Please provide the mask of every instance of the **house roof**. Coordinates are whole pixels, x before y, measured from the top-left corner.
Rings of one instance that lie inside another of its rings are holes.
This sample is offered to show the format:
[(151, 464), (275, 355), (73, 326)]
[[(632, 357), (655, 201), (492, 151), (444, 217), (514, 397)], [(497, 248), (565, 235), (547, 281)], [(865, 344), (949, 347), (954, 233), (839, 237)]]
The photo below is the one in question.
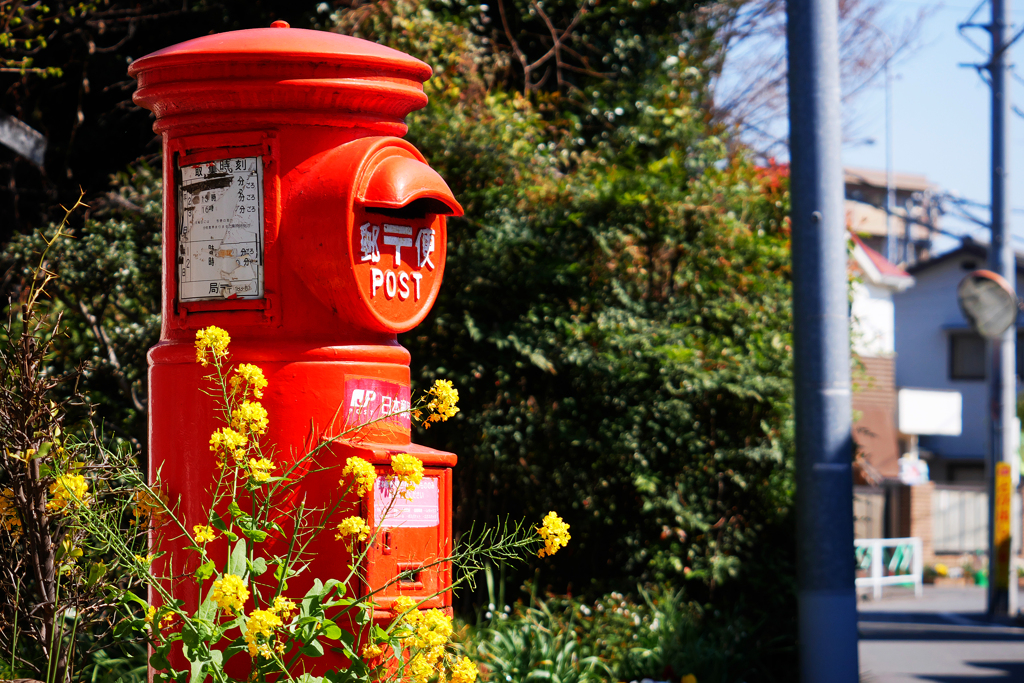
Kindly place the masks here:
[(903, 269), (890, 263), (885, 257), (865, 244), (859, 236), (851, 232), (851, 237), (855, 245), (854, 252), (854, 259), (867, 278), (875, 284), (886, 286), (901, 291), (913, 285), (915, 279)]
[[(845, 167), (844, 172), (844, 184), (859, 184), (882, 188), (887, 186), (885, 170)], [(896, 189), (910, 191), (923, 191), (933, 189), (937, 186), (927, 180), (926, 176), (919, 174), (897, 172), (893, 174), (894, 185)]]
[[(922, 272), (950, 260), (965, 256), (970, 256), (983, 260), (979, 267), (985, 267), (988, 254), (988, 245), (980, 243), (967, 236), (962, 242), (961, 246), (956, 249), (949, 251), (927, 260), (918, 262), (906, 270), (912, 275)], [(1015, 250), (1016, 269), (1019, 274), (1024, 272), (1024, 253)]]

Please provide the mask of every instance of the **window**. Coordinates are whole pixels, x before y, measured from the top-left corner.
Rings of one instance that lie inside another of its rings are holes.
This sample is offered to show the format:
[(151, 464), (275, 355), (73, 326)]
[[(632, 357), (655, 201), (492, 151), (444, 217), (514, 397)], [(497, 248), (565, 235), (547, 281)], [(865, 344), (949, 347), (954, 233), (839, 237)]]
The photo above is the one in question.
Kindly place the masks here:
[[(986, 343), (983, 338), (973, 332), (958, 332), (950, 335), (950, 379), (957, 380), (985, 380), (987, 376)], [(1024, 332), (1018, 332), (1016, 343), (1016, 373), (1019, 380), (1024, 382)]]
[(979, 335), (972, 333), (956, 333), (950, 335), (950, 378), (956, 380), (984, 380), (986, 376), (986, 357), (985, 340)]

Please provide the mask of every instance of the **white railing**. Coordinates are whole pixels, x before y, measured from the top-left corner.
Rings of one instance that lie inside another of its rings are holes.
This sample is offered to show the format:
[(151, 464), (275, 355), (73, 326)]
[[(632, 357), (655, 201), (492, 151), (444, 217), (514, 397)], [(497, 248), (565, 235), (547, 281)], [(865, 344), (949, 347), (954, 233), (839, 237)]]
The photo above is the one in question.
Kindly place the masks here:
[[(854, 541), (858, 569), (870, 569), (870, 576), (855, 578), (856, 587), (872, 587), (874, 599), (881, 598), (883, 586), (914, 584), (916, 597), (921, 597), (923, 593), (923, 563), (922, 540), (916, 536), (911, 538), (873, 539), (858, 539)], [(884, 557), (884, 548), (893, 549), (887, 562)]]

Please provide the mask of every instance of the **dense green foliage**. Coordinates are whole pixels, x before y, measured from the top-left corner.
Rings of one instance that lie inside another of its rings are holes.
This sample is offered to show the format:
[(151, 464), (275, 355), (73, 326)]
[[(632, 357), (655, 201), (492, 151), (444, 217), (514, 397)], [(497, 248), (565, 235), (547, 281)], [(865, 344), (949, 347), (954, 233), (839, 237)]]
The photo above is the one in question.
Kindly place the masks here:
[[(750, 649), (748, 664), (722, 677), (787, 672), (795, 622), (792, 497), (788, 196), (786, 178), (776, 168), (758, 169), (709, 113), (709, 84), (722, 59), (715, 32), (731, 13), (731, 4), (638, 0), (577, 5), (564, 0), (478, 5), (441, 1), (427, 4), (399, 1), (364, 2), (302, 15), (313, 25), (382, 41), (431, 63), (436, 73), (426, 87), (432, 103), (409, 117), (409, 137), (448, 181), (467, 213), (449, 224), (449, 261), (440, 299), (426, 322), (401, 340), (412, 351), (414, 379), (422, 388), (438, 377), (454, 379), (463, 399), (459, 417), (419, 435), (418, 440), (459, 454), (455, 508), (459, 528), (505, 515), (535, 519), (554, 508), (573, 526), (569, 550), (540, 564), (542, 585), (594, 595), (631, 589), (638, 582), (672, 583), (701, 605), (702, 628), (735, 628)], [(85, 387), (104, 419), (141, 441), (145, 403), (145, 350), (158, 331), (158, 233), (155, 222), (159, 185), (144, 166), (118, 180), (122, 201), (110, 200), (76, 232), (81, 237), (61, 255), (62, 270), (71, 271), (59, 296), (73, 330), (65, 343), (67, 357), (91, 360)], [(247, 26), (234, 6), (225, 4), (224, 17), (195, 30)], [(37, 238), (20, 238), (7, 247), (7, 259), (24, 264)]]
[(635, 600), (615, 592), (592, 602), (562, 597), (530, 598), (529, 604), (500, 607), (493, 604), (464, 636), (464, 649), (488, 672), (490, 681), (558, 680), (567, 683), (650, 680), (714, 682), (773, 678), (764, 667), (764, 653), (785, 642), (785, 637), (770, 637), (764, 642), (738, 624), (720, 621), (712, 628), (702, 607), (686, 600), (683, 591), (656, 589), (641, 592)]
[[(66, 334), (54, 340), (55, 361), (63, 372), (72, 372), (84, 363), (77, 387), (92, 406), (100, 428), (138, 447), (144, 445), (146, 432), (147, 372), (146, 351), (158, 341), (160, 324), (161, 204), (161, 182), (158, 172), (142, 162), (130, 173), (122, 173), (112, 178), (117, 190), (96, 203), (88, 218), (73, 233), (74, 239), (59, 239), (51, 245), (46, 266), (60, 273), (59, 278), (49, 290), (64, 320)], [(28, 276), (51, 233), (40, 232), (14, 236), (4, 251), (23, 279)]]
[[(770, 612), (774, 633), (790, 633), (794, 623), (791, 505), (788, 192), (779, 169), (759, 169), (725, 145), (725, 132), (711, 125), (703, 107), (715, 46), (708, 33), (663, 31), (664, 40), (632, 41), (637, 16), (617, 4), (590, 19), (607, 30), (617, 8), (626, 20), (603, 42), (621, 76), (577, 75), (575, 84), (521, 98), (522, 74), (482, 47), (476, 7), (436, 15), (401, 2), (335, 16), (342, 27), (416, 54), (435, 65), (429, 108), (410, 116), (410, 137), (452, 185), (468, 216), (450, 223), (450, 260), (441, 297), (427, 322), (405, 338), (421, 383), (448, 376), (461, 388), (464, 409), (459, 419), (421, 437), (460, 454), (456, 509), (460, 526), (498, 514), (533, 517), (558, 508), (574, 528), (572, 549), (544, 565), (542, 581), (556, 590), (609, 591), (637, 581), (672, 582), (713, 607), (711, 613), (753, 632)], [(633, 3), (666, 26), (685, 26), (696, 11), (668, 3)], [(557, 4), (547, 10), (554, 22), (568, 25)]]
[(467, 209), (467, 219), (451, 221), (446, 287), (429, 321), (407, 338), (422, 380), (453, 377), (465, 396), (464, 419), (429, 436), (462, 455), (460, 521), (507, 513), (535, 515), (551, 507), (564, 510), (580, 543), (547, 570), (553, 585), (585, 589), (616, 584), (625, 577), (653, 580), (698, 579), (709, 590), (740, 573), (763, 545), (764, 536), (785, 525), (790, 493), (786, 430), (790, 413), (787, 195), (777, 173), (760, 171), (739, 155), (731, 155), (699, 106), (708, 74), (689, 61), (689, 43), (644, 41), (629, 78), (599, 83), (628, 105), (604, 118), (613, 124), (590, 145), (577, 132), (590, 130), (566, 95), (550, 92), (539, 107), (490, 83), (499, 83), (504, 66), (481, 50), (471, 29), (397, 2), (343, 24), (422, 55), (480, 54), (474, 62), (440, 63), (429, 108), (411, 116), (411, 136), (450, 182)]

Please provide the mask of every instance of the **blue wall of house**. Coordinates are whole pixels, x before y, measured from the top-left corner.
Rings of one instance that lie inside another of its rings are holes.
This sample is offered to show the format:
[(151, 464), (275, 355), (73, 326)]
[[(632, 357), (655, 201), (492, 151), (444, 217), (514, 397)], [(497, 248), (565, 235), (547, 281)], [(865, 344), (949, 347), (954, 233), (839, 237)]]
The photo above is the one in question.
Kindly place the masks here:
[[(950, 377), (950, 336), (953, 331), (969, 331), (969, 326), (958, 306), (956, 295), (957, 286), (967, 273), (986, 266), (984, 258), (964, 253), (914, 272), (915, 285), (904, 292), (894, 294), (895, 324), (896, 382), (898, 387), (952, 390), (960, 392), (963, 398), (962, 433), (960, 437), (940, 436), (921, 436), (920, 446), (942, 458), (977, 460), (982, 462), (986, 448), (986, 382), (982, 380), (955, 380)], [(1024, 281), (1018, 274), (1017, 291), (1024, 292)], [(1018, 330), (1022, 326), (1018, 318)]]

